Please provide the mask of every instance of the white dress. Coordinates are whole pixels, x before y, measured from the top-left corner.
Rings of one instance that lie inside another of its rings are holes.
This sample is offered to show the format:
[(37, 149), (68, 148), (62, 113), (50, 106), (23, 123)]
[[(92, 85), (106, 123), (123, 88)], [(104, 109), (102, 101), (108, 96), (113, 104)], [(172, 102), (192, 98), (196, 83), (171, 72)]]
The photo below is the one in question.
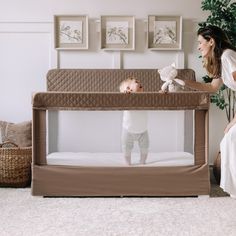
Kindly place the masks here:
[[(228, 192), (231, 196), (236, 197), (236, 125), (234, 125), (224, 136), (222, 140), (220, 145), (221, 155), (221, 177), (220, 186), (224, 191)], [(222, 79), (225, 85), (235, 91), (236, 91), (236, 81), (233, 80), (232, 72), (236, 71), (236, 52), (232, 50), (228, 49), (223, 52), (221, 59), (222, 65)]]

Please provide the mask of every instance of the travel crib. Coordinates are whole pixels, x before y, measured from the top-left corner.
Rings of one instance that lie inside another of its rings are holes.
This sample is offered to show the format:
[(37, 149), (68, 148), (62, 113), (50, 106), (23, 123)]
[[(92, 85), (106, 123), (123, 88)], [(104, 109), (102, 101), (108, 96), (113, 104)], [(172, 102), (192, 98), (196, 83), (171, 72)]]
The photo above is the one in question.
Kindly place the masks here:
[[(34, 95), (32, 100), (33, 112), (33, 152), (32, 175), (32, 195), (39, 196), (185, 196), (208, 195), (210, 187), (208, 160), (208, 123), (209, 93), (200, 91), (193, 91), (189, 89), (179, 92), (163, 94), (159, 93), (161, 82), (158, 71), (154, 69), (53, 69), (48, 72), (47, 77), (47, 92), (39, 92)], [(47, 111), (59, 111), (64, 110), (97, 111), (142, 110), (194, 110), (194, 162), (192, 165), (174, 166), (150, 166), (146, 165), (138, 166), (122, 166), (116, 165), (112, 166), (102, 165), (97, 166), (76, 165), (49, 164), (47, 158)], [(133, 94), (121, 94), (118, 89), (121, 81), (130, 76), (134, 77), (142, 81), (146, 92)], [(193, 70), (189, 69), (178, 69), (178, 78), (195, 80), (195, 74)]]

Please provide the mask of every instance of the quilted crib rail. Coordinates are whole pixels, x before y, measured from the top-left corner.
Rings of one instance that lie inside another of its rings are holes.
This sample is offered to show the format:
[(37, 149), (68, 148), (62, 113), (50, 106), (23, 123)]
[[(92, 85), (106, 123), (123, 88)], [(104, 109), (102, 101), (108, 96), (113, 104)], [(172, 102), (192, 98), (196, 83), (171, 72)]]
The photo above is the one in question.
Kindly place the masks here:
[(124, 109), (133, 110), (191, 110), (189, 109), (198, 110), (205, 110), (209, 108), (209, 93), (203, 92), (186, 92), (172, 93), (164, 94), (156, 92), (152, 92), (132, 94), (113, 93), (91, 92), (41, 92), (34, 95), (32, 103), (34, 109), (45, 109), (68, 110), (126, 110)]
[[(48, 71), (47, 76), (47, 91), (54, 91), (87, 92), (115, 92), (119, 91), (119, 85), (122, 80), (129, 77), (133, 77), (141, 81), (144, 86), (144, 91), (153, 92), (159, 91), (163, 82), (160, 80), (160, 76), (157, 69), (53, 69)], [(195, 72), (191, 69), (178, 69), (177, 72), (178, 72), (177, 77), (181, 79), (187, 80), (195, 80)]]

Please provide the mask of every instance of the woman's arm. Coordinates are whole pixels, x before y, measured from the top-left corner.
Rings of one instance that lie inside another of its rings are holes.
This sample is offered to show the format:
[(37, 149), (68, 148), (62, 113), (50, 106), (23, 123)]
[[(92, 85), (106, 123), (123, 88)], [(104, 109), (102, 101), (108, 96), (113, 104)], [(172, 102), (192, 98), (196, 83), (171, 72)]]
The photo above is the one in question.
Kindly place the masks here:
[(189, 87), (189, 88), (212, 93), (216, 92), (221, 87), (223, 83), (222, 79), (218, 78), (217, 79), (213, 79), (211, 83), (202, 83), (191, 80), (184, 80), (185, 84), (185, 86)]
[(228, 123), (224, 131), (225, 135), (230, 129), (230, 128), (236, 124), (236, 113), (234, 117), (234, 118)]
[[(224, 131), (225, 135), (230, 129), (230, 128), (236, 124), (236, 114), (235, 114), (233, 119), (229, 122)], [(235, 71), (233, 72), (232, 73), (233, 78), (236, 82), (236, 71)]]

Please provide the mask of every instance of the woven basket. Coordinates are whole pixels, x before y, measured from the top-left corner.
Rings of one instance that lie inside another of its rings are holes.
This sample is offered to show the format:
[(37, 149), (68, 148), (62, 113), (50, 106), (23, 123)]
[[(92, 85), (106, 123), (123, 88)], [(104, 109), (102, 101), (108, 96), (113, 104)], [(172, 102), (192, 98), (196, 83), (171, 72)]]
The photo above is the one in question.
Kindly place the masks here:
[(11, 142), (5, 142), (2, 144), (0, 144), (0, 186), (3, 187), (25, 187), (29, 185), (31, 180), (31, 168), (32, 152), (32, 148), (30, 147), (20, 147), (15, 144)]

